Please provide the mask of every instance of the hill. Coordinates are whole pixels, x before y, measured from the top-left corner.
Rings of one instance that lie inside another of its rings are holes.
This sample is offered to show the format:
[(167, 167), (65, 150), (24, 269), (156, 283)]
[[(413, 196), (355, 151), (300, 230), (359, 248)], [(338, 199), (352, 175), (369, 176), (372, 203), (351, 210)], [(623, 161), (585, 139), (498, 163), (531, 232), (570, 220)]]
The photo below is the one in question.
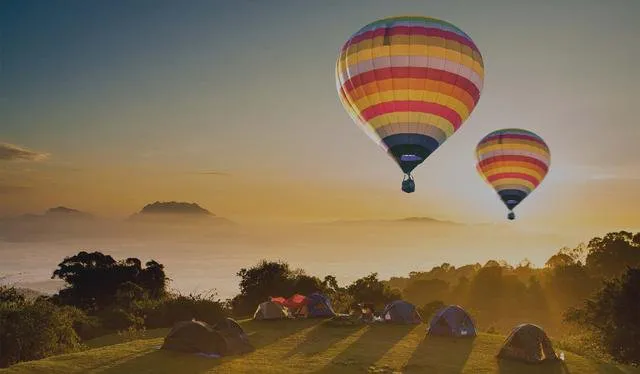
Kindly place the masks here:
[(312, 223), (312, 225), (317, 225), (334, 226), (332, 225), (343, 226), (347, 225), (356, 226), (361, 226), (384, 225), (386, 226), (394, 224), (412, 224), (429, 225), (454, 226), (464, 226), (464, 224), (456, 222), (427, 217), (405, 217), (407, 218), (391, 219), (355, 220), (340, 220), (325, 222), (320, 222)]
[(426, 325), (412, 326), (374, 326), (330, 327), (317, 320), (299, 320), (295, 321), (241, 321), (257, 351), (246, 355), (221, 359), (210, 359), (188, 354), (182, 354), (158, 350), (168, 329), (151, 330), (141, 339), (124, 342), (117, 336), (104, 337), (88, 342), (89, 349), (81, 352), (53, 357), (38, 361), (18, 364), (0, 373), (85, 373), (90, 372), (115, 373), (310, 373), (390, 373), (394, 372), (451, 374), (464, 373), (532, 374), (555, 373), (606, 374), (640, 374), (640, 370), (627, 367), (597, 362), (567, 351), (565, 364), (535, 366), (511, 362), (498, 362), (495, 357), (504, 339), (501, 335), (481, 334), (474, 340), (431, 338), (425, 336)]
[(145, 205), (140, 211), (130, 216), (130, 220), (141, 222), (154, 223), (173, 223), (178, 221), (183, 223), (187, 222), (192, 223), (196, 222), (200, 223), (231, 224), (230, 220), (217, 216), (211, 212), (196, 203), (182, 202), (173, 201), (167, 202), (156, 201), (156, 202)]

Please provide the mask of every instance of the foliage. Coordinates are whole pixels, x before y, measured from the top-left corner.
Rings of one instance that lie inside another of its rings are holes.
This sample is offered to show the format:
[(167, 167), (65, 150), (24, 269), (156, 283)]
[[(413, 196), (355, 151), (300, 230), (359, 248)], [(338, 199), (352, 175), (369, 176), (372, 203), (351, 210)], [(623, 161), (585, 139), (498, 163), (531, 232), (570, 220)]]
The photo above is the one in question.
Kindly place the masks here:
[(240, 294), (233, 298), (231, 302), (234, 314), (239, 316), (252, 314), (259, 303), (266, 301), (273, 297), (279, 296), (288, 297), (296, 293), (307, 294), (317, 291), (325, 292), (325, 284), (319, 278), (307, 275), (301, 270), (292, 270), (287, 263), (281, 262), (269, 262), (264, 260), (249, 269), (243, 268), (236, 275), (241, 278), (240, 285)]
[(592, 239), (588, 245), (588, 254), (586, 258), (586, 263), (587, 267), (593, 275), (603, 278), (608, 278), (615, 277), (625, 271), (626, 267), (640, 267), (640, 233), (634, 234), (625, 231), (621, 231), (616, 233), (609, 233), (602, 238), (598, 237)]
[(348, 294), (351, 295), (355, 302), (362, 302), (373, 303), (377, 310), (384, 307), (384, 305), (390, 302), (401, 298), (401, 294), (397, 290), (393, 290), (383, 282), (377, 279), (377, 273), (373, 273), (365, 277), (358, 279), (348, 286), (347, 289)]
[(188, 295), (171, 295), (159, 301), (151, 302), (145, 307), (143, 312), (146, 316), (145, 326), (149, 328), (168, 327), (172, 327), (176, 322), (181, 321), (194, 319), (206, 322), (211, 324), (215, 324), (227, 316), (224, 305), (220, 300), (216, 299), (214, 294), (201, 294), (195, 295), (192, 294)]
[(420, 316), (421, 314), (423, 320), (425, 323), (429, 323), (429, 322), (438, 310), (442, 309), (445, 305), (442, 301), (438, 300), (437, 300), (429, 302), (420, 308), (419, 307)]
[(110, 256), (99, 252), (90, 253), (82, 251), (75, 255), (64, 259), (53, 273), (52, 278), (62, 278), (69, 286), (60, 291), (56, 297), (57, 301), (63, 304), (76, 306), (90, 313), (94, 313), (110, 307), (116, 303), (118, 290), (126, 283), (131, 283), (140, 287), (152, 298), (161, 298), (165, 293), (168, 280), (164, 272), (164, 266), (154, 261), (148, 261), (143, 269), (140, 259), (130, 258), (118, 262)]
[(566, 320), (579, 323), (594, 332), (593, 336), (597, 339), (611, 356), (623, 363), (629, 363), (640, 364), (640, 327), (640, 276), (640, 268), (633, 269), (629, 268), (621, 277), (605, 281), (604, 286), (596, 295), (586, 301), (581, 308), (572, 308), (566, 314)]
[(17, 362), (39, 359), (50, 355), (63, 353), (79, 349), (79, 338), (74, 329), (74, 324), (77, 318), (83, 312), (71, 307), (59, 307), (42, 297), (32, 301), (28, 301), (16, 294), (15, 289), (1, 287), (0, 292), (0, 367), (5, 367)]

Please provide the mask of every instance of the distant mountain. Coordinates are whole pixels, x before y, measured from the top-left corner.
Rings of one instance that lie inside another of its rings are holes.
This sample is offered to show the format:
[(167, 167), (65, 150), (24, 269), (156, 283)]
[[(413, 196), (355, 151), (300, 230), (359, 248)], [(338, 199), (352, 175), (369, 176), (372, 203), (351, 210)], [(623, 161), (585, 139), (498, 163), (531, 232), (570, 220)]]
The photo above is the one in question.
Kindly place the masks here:
[(152, 214), (177, 214), (194, 215), (215, 216), (211, 212), (201, 207), (196, 203), (178, 202), (174, 201), (168, 202), (161, 202), (157, 201), (153, 203), (145, 205), (139, 213), (143, 215)]
[[(24, 214), (19, 216), (0, 218), (0, 240), (14, 241), (54, 239), (59, 239), (71, 236), (83, 235), (87, 235), (97, 230), (96, 225), (99, 221), (91, 214), (74, 209), (62, 206), (47, 209), (43, 214)], [(96, 230), (91, 231), (94, 226)]]
[(74, 209), (62, 206), (57, 207), (48, 209), (44, 214), (44, 216), (51, 217), (64, 217), (85, 218), (94, 218), (91, 214)]
[(437, 219), (429, 217), (405, 217), (407, 218), (393, 219), (386, 219), (358, 220), (340, 220), (323, 223), (326, 225), (357, 225), (392, 224), (411, 223), (422, 224), (426, 224), (449, 225), (453, 226), (464, 225), (463, 223)]
[(217, 216), (211, 212), (196, 203), (169, 201), (171, 202), (163, 202), (158, 201), (145, 205), (139, 212), (130, 216), (130, 220), (149, 222), (174, 222), (178, 221), (183, 222), (194, 222), (232, 224), (230, 220)]
[(64, 219), (68, 218), (75, 219), (90, 219), (95, 217), (92, 214), (75, 209), (62, 206), (57, 206), (59, 207), (49, 208), (43, 213), (39, 214), (29, 213), (18, 216), (10, 217), (5, 217), (0, 220), (0, 222), (22, 222), (47, 221), (51, 219)]

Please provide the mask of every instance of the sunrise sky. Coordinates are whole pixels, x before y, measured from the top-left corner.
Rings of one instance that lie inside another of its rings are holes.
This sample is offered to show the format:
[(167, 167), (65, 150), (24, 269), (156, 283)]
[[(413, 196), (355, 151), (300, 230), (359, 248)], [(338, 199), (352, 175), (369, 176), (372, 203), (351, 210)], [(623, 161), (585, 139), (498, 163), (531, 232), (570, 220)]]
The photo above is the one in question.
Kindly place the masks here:
[[(541, 186), (518, 207), (516, 225), (537, 225), (552, 229), (586, 225), (601, 228), (640, 227), (640, 126), (636, 114), (640, 83), (638, 46), (640, 3), (636, 0), (572, 0), (362, 1), (111, 1), (3, 1), (0, 6), (0, 216), (40, 211), (53, 206), (63, 205), (105, 216), (125, 216), (156, 200), (195, 201), (217, 214), (240, 221), (361, 219), (427, 216), (464, 222), (503, 222), (507, 210), (475, 171), (474, 146), (487, 132), (504, 127), (522, 127), (543, 136), (552, 151), (551, 171)], [(486, 78), (481, 98), (469, 121), (415, 172), (417, 191), (410, 195), (400, 192), (401, 170), (352, 121), (338, 100), (333, 70), (339, 49), (347, 38), (365, 24), (382, 17), (406, 14), (431, 16), (452, 22), (471, 36), (484, 56)]]

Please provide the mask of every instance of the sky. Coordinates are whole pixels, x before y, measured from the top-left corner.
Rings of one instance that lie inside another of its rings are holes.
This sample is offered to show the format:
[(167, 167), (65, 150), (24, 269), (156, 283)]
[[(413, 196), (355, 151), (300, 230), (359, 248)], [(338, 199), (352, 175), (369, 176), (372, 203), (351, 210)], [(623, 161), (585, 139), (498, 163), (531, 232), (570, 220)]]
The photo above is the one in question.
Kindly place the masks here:
[[(505, 127), (527, 128), (543, 137), (552, 151), (551, 170), (542, 184), (518, 207), (516, 224), (558, 230), (568, 227), (592, 227), (597, 230), (640, 227), (640, 128), (634, 99), (640, 97), (640, 75), (637, 68), (640, 2), (633, 0), (597, 0), (375, 1), (186, 1), (8, 1), (0, 4), (0, 216), (42, 211), (49, 207), (63, 205), (109, 217), (123, 217), (156, 200), (195, 201), (215, 213), (241, 222), (386, 218), (426, 216), (463, 222), (504, 222), (506, 210), (494, 192), (475, 171), (475, 144), (488, 132)], [(407, 13), (446, 19), (471, 36), (483, 55), (486, 76), (480, 101), (463, 127), (415, 171), (416, 192), (410, 195), (400, 192), (401, 170), (352, 121), (338, 100), (333, 69), (340, 47), (357, 29), (379, 18)]]

